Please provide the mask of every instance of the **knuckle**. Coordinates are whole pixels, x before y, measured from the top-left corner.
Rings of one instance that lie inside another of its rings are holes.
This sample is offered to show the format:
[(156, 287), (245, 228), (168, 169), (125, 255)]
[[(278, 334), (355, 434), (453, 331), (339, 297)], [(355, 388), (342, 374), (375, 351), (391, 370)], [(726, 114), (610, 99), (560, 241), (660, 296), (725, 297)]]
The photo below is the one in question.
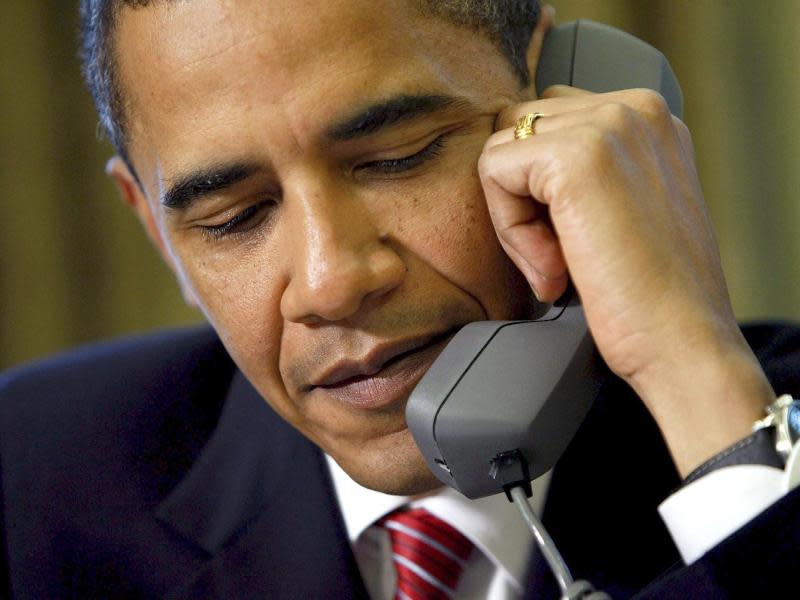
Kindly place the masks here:
[(680, 119), (676, 117), (672, 117), (673, 126), (681, 140), (691, 140), (691, 134), (689, 129), (687, 125)]
[(650, 89), (638, 89), (633, 91), (634, 103), (637, 108), (643, 113), (659, 119), (668, 120), (672, 116), (668, 105), (664, 97), (659, 93)]
[(480, 177), (483, 178), (489, 177), (494, 171), (495, 167), (495, 162), (494, 157), (496, 151), (494, 146), (489, 146), (487, 141), (487, 143), (478, 159), (477, 167)]
[(498, 114), (495, 119), (495, 129), (499, 130), (507, 128), (511, 126), (515, 120), (515, 115), (519, 110), (518, 104), (504, 107)]
[(494, 147), (502, 143), (502, 141), (504, 138), (502, 131), (498, 131), (489, 136), (485, 142), (482, 149), (482, 154), (488, 152)]
[(620, 102), (611, 102), (603, 105), (600, 109), (603, 116), (602, 122), (607, 123), (610, 128), (617, 129), (622, 129), (630, 126), (633, 117), (632, 110), (626, 105)]
[(595, 124), (589, 124), (582, 128), (578, 145), (580, 152), (578, 155), (583, 157), (586, 164), (591, 165), (602, 164), (610, 152), (615, 143), (615, 137), (611, 130)]
[(543, 90), (538, 96), (542, 99), (552, 98), (565, 95), (570, 89), (568, 86), (561, 84), (556, 84), (548, 87)]
[(673, 117), (673, 125), (679, 141), (685, 150), (693, 156), (695, 151), (693, 139), (690, 131), (687, 125), (681, 120), (676, 117)]

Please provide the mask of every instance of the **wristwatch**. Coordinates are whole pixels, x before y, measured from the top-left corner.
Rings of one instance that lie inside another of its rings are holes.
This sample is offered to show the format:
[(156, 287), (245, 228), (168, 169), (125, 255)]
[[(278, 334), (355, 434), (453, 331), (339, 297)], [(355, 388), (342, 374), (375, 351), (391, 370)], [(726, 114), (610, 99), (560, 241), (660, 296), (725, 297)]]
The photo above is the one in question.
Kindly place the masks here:
[(792, 451), (800, 438), (800, 400), (795, 399), (790, 395), (783, 395), (766, 408), (766, 416), (754, 423), (752, 434), (727, 448), (698, 467), (685, 478), (683, 484), (686, 485), (713, 471), (724, 467), (736, 465), (764, 465), (784, 470), (787, 466), (787, 462), (791, 463), (791, 471), (795, 470), (795, 460), (790, 460), (790, 454), (794, 459), (800, 450)]
[(794, 445), (800, 438), (800, 401), (787, 394), (780, 397), (767, 408), (767, 415), (762, 419), (755, 422), (753, 428), (754, 432), (770, 427), (774, 427), (774, 444), (775, 450), (785, 463), (788, 459)]

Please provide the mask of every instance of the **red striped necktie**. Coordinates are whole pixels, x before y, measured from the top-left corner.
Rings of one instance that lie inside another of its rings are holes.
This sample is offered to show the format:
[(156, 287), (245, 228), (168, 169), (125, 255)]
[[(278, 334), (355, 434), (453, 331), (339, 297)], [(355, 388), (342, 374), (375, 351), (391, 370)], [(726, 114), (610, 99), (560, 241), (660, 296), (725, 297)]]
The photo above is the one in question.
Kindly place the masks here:
[(453, 527), (423, 509), (409, 509), (396, 511), (383, 519), (381, 523), (388, 531), (391, 537), (393, 560), (397, 575), (397, 587), (396, 600), (446, 600), (452, 598), (464, 566), (473, 548), (472, 543)]

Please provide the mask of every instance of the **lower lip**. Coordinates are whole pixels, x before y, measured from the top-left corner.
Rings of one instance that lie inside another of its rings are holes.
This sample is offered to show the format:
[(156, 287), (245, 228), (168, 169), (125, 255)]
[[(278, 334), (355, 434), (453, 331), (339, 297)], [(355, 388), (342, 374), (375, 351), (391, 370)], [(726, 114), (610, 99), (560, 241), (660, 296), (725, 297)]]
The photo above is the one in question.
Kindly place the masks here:
[(335, 400), (358, 409), (379, 409), (393, 404), (408, 397), (415, 386), (432, 364), (449, 339), (448, 338), (416, 351), (389, 365), (374, 375), (354, 378), (333, 386), (323, 386), (315, 388), (314, 392), (322, 393)]

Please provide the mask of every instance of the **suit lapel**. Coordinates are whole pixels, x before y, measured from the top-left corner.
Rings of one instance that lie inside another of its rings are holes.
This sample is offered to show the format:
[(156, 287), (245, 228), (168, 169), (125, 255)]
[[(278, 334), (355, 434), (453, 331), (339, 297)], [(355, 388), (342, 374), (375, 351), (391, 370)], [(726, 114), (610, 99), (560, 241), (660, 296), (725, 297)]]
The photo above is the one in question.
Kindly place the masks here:
[(190, 582), (170, 594), (170, 598), (279, 598), (366, 597), (347, 538), (324, 460), (316, 448), (275, 414), (237, 370), (216, 428), (198, 458), (179, 484), (157, 508), (157, 518), (203, 549), (210, 559)]
[[(319, 450), (277, 416), (237, 370), (217, 424), (200, 455), (180, 482), (157, 508), (157, 518), (205, 551), (209, 559), (192, 579), (167, 597), (174, 598), (367, 598), (346, 535), (325, 462)], [(679, 483), (657, 428), (637, 398), (618, 381), (605, 388), (554, 472), (543, 519), (576, 577), (586, 579), (615, 596), (627, 597), (676, 561), (677, 554), (655, 508)], [(557, 598), (557, 588), (546, 564), (535, 552), (530, 568), (529, 598)]]

